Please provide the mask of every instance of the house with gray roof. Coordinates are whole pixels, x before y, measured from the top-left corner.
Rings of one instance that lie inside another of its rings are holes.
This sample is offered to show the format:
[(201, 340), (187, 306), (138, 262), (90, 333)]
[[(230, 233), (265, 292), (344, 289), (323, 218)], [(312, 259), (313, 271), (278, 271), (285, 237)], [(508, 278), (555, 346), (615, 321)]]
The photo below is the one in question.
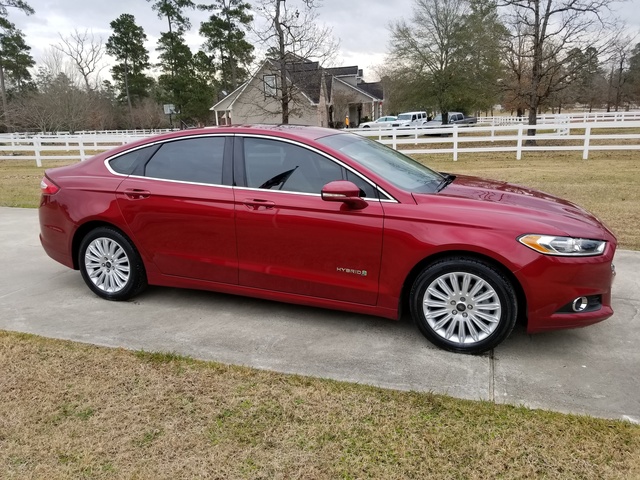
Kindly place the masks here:
[(257, 123), (278, 124), (282, 122), (281, 89), (282, 78), (280, 65), (284, 63), (285, 75), (290, 98), (289, 105), (289, 123), (322, 126), (341, 126), (348, 114), (351, 127), (356, 127), (361, 121), (378, 119), (382, 114), (384, 93), (381, 82), (363, 82), (362, 71), (356, 66), (324, 68), (317, 62), (298, 57), (291, 56), (284, 62), (266, 58), (251, 78), (212, 107), (217, 124), (250, 124)]

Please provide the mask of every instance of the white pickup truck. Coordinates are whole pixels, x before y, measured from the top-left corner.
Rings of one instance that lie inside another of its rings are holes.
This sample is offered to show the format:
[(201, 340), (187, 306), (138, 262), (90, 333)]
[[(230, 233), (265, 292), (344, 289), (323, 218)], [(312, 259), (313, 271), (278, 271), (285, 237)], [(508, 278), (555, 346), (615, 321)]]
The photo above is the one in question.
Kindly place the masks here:
[(443, 126), (441, 113), (431, 120), (423, 124), (423, 126), (435, 128), (438, 127), (452, 125), (456, 124), (461, 125), (468, 125), (477, 123), (477, 117), (466, 117), (463, 113), (459, 112), (448, 112), (448, 123)]

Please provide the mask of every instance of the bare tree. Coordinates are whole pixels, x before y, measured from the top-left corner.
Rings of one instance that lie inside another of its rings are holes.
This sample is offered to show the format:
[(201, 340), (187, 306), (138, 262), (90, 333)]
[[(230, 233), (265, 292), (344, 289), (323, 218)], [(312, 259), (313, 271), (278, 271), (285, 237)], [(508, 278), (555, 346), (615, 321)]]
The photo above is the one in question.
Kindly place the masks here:
[[(307, 75), (310, 59), (323, 66), (333, 59), (338, 47), (338, 42), (333, 38), (331, 29), (318, 23), (317, 9), (320, 5), (314, 0), (301, 0), (297, 4), (283, 0), (262, 0), (256, 10), (266, 23), (264, 28), (253, 27), (253, 31), (267, 53), (267, 57), (279, 71), (275, 87), (267, 89), (269, 98), (279, 111), (270, 113), (281, 113), (283, 124), (288, 124), (290, 116), (300, 100), (300, 81), (304, 82)], [(321, 75), (315, 75), (314, 80), (320, 81)], [(294, 77), (299, 77), (296, 82)]]
[(390, 28), (392, 36), (391, 53), (391, 63), (397, 65), (400, 71), (415, 73), (419, 82), (425, 86), (424, 91), (429, 91), (434, 101), (443, 116), (443, 122), (447, 122), (448, 111), (453, 107), (455, 92), (461, 88), (461, 80), (465, 78), (464, 67), (465, 55), (463, 51), (464, 44), (461, 29), (465, 17), (469, 11), (469, 3), (465, 0), (415, 0), (413, 16), (409, 24), (404, 19), (392, 24)]
[[(523, 78), (519, 85), (524, 89), (523, 96), (529, 110), (529, 125), (535, 125), (541, 104), (552, 95), (568, 85), (566, 79), (573, 74), (570, 66), (581, 68), (570, 53), (577, 48), (583, 49), (592, 48), (599, 54), (606, 51), (611, 40), (610, 24), (605, 18), (614, 0), (500, 0), (500, 5), (503, 9), (505, 22), (510, 29), (511, 39), (507, 46), (508, 56), (517, 57), (522, 71), (527, 71), (527, 78)], [(535, 136), (535, 129), (529, 129), (528, 136)]]
[(628, 68), (630, 59), (632, 55), (633, 43), (637, 37), (623, 36), (611, 44), (612, 52), (606, 63), (607, 67), (608, 75), (607, 81), (608, 85), (607, 92), (607, 112), (611, 111), (612, 106), (616, 112), (625, 101), (626, 86), (629, 75)]
[(105, 66), (101, 63), (104, 53), (103, 43), (100, 37), (95, 37), (93, 33), (88, 31), (80, 32), (77, 29), (67, 37), (60, 35), (62, 43), (54, 45), (55, 48), (70, 58), (78, 72), (79, 72), (83, 79), (86, 91), (93, 91), (99, 86), (100, 82), (98, 77), (100, 72)]
[(73, 84), (79, 87), (83, 84), (83, 80), (80, 74), (73, 64), (72, 65), (63, 52), (53, 46), (51, 46), (45, 50), (38, 65), (39, 77), (55, 78), (62, 74), (63, 75), (70, 79)]
[(169, 123), (167, 117), (164, 113), (161, 105), (160, 105), (151, 98), (144, 98), (133, 109), (134, 126), (136, 127), (149, 129), (160, 128), (169, 128)]

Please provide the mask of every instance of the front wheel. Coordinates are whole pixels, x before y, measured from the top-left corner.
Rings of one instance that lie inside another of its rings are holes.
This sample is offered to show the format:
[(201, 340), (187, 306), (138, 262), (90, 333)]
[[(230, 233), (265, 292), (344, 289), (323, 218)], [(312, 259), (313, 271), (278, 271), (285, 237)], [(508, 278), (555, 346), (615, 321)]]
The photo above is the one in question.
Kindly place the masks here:
[(410, 304), (412, 317), (425, 337), (441, 348), (460, 353), (479, 354), (494, 348), (510, 334), (516, 322), (517, 314), (517, 301), (514, 289), (510, 282), (501, 272), (491, 265), (482, 261), (465, 257), (455, 257), (438, 261), (425, 268), (418, 276), (413, 285), (410, 296)]
[(78, 262), (83, 279), (89, 288), (99, 296), (108, 300), (126, 300), (140, 293), (147, 285), (145, 269), (139, 254), (129, 239), (120, 232), (110, 227), (98, 227), (87, 234), (80, 245)]

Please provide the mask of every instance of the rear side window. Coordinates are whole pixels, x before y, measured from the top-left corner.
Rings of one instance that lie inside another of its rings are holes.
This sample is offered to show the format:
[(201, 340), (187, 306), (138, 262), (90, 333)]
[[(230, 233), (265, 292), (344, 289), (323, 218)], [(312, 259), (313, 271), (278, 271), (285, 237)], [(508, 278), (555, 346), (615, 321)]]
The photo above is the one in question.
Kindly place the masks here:
[(117, 173), (128, 175), (132, 174), (139, 161), (144, 162), (156, 147), (155, 145), (138, 149), (125, 153), (114, 158), (109, 161), (109, 166)]
[(164, 143), (148, 162), (145, 169), (145, 176), (155, 178), (197, 183), (216, 184), (222, 184), (223, 161), (225, 137), (205, 137), (179, 140)]

